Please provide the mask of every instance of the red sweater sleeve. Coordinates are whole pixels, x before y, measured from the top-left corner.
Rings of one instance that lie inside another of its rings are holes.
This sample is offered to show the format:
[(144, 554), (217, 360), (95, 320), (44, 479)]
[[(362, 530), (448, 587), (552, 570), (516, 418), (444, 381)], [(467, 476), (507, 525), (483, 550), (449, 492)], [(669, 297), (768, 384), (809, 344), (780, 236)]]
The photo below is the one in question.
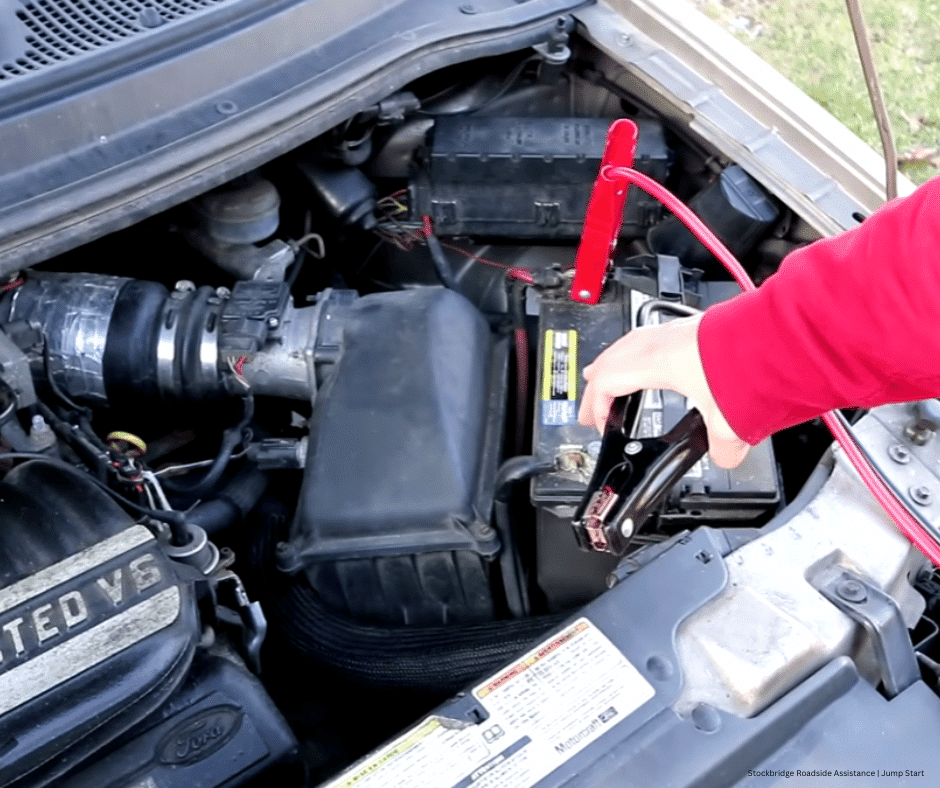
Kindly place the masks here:
[(700, 353), (709, 387), (731, 428), (752, 446), (774, 432), (839, 407), (875, 405), (940, 396), (940, 178), (935, 178), (911, 195), (882, 207), (860, 226), (837, 237), (818, 241), (787, 256), (779, 270), (756, 289), (708, 309), (699, 328)]

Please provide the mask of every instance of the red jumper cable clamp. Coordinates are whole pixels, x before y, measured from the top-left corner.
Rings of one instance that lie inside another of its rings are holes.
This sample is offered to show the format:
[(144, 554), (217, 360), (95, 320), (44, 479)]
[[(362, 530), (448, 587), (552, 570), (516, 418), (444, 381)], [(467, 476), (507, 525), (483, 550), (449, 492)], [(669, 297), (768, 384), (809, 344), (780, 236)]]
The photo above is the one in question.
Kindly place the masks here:
[(638, 136), (637, 126), (631, 120), (619, 119), (610, 126), (598, 175), (593, 187), (586, 213), (583, 232), (576, 258), (575, 273), (570, 292), (571, 300), (589, 304), (596, 304), (600, 297), (605, 277), (612, 258), (623, 219), (623, 212), (629, 183), (623, 178), (608, 178), (608, 171), (618, 167), (632, 167)]

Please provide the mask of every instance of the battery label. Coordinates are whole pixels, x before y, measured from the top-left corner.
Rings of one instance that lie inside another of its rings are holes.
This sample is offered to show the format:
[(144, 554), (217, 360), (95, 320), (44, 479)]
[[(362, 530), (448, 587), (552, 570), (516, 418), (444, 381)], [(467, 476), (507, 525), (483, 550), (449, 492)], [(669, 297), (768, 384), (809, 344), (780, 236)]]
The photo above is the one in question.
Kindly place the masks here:
[(323, 787), (334, 788), (531, 788), (655, 695), (653, 687), (595, 625), (583, 617), (472, 690), (473, 694), (488, 716), (480, 724), (468, 725), (432, 716)]
[(577, 408), (576, 404), (578, 385), (577, 347), (578, 335), (576, 330), (558, 331), (550, 329), (545, 332), (541, 408), (541, 424), (548, 426), (563, 426), (577, 423)]

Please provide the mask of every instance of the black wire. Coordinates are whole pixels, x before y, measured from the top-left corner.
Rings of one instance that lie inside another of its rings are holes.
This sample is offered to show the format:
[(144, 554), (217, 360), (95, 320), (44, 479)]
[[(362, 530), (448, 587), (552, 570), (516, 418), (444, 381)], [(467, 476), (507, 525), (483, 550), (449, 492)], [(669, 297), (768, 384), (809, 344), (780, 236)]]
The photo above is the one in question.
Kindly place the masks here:
[(92, 431), (90, 435), (87, 427), (87, 419), (82, 426), (72, 424), (61, 418), (47, 405), (42, 400), (38, 400), (36, 407), (39, 412), (53, 429), (58, 437), (62, 439), (75, 453), (82, 460), (97, 466), (98, 471), (103, 476), (105, 472), (103, 468), (109, 460), (109, 450)]
[(91, 409), (77, 404), (63, 392), (54, 379), (51, 368), (51, 360), (48, 339), (43, 335), (43, 358), (44, 370), (48, 384), (53, 393), (64, 403), (74, 410), (84, 414), (90, 418), (92, 414)]
[(236, 425), (227, 429), (223, 435), (219, 450), (213, 463), (203, 476), (194, 482), (187, 483), (170, 479), (161, 479), (161, 487), (177, 495), (186, 495), (192, 498), (197, 498), (211, 491), (220, 479), (232, 460), (235, 449), (239, 443), (246, 440), (245, 435), (254, 413), (254, 398), (250, 391), (243, 397), (244, 409), (242, 417)]
[(419, 110), (420, 113), (433, 117), (450, 116), (456, 116), (476, 113), (488, 107), (506, 94), (522, 74), (526, 66), (534, 61), (541, 60), (540, 55), (531, 55), (516, 65), (508, 75), (495, 93), (474, 108), (437, 112), (426, 110)]
[(610, 468), (604, 478), (604, 479), (599, 488), (601, 490), (606, 487), (610, 478), (615, 472), (620, 470), (628, 465), (633, 465), (628, 459), (616, 464)]
[(106, 483), (62, 460), (37, 452), (1, 452), (0, 461), (21, 459), (28, 460), (42, 460), (60, 469), (91, 482), (121, 505), (131, 509), (138, 513), (169, 524), (174, 542), (179, 545), (186, 544), (190, 538), (184, 513), (172, 510), (155, 510), (141, 505), (127, 498), (117, 491), (109, 487)]

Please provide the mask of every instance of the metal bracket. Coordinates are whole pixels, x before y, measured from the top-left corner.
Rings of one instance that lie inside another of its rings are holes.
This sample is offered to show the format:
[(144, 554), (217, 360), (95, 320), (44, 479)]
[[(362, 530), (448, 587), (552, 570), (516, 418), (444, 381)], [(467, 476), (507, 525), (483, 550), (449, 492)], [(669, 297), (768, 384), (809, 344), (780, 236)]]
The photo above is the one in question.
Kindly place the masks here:
[(905, 403), (886, 405), (873, 409), (852, 427), (853, 437), (866, 454), (874, 467), (922, 526), (936, 541), (940, 542), (940, 441), (911, 441), (905, 430), (910, 426), (912, 414), (915, 418), (921, 415), (923, 406), (919, 403)]
[(860, 577), (848, 571), (843, 571), (828, 579), (823, 579), (815, 585), (818, 591), (841, 611), (863, 626), (871, 636), (875, 654), (880, 668), (885, 692), (888, 698), (893, 698), (920, 679), (920, 673), (912, 645), (898, 607), (892, 598)]

